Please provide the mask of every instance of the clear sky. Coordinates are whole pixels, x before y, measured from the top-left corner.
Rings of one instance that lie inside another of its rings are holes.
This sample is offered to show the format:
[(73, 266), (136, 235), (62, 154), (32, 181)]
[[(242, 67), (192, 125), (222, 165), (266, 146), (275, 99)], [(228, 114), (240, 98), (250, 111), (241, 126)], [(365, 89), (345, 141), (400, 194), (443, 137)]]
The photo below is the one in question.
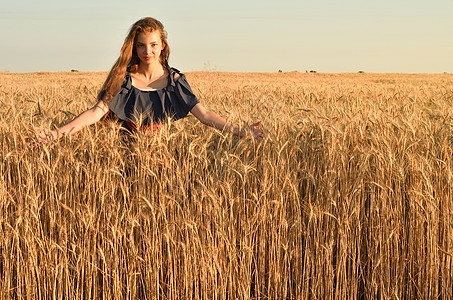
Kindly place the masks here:
[(360, 70), (368, 72), (437, 73), (453, 73), (453, 0), (276, 0), (164, 0), (160, 1), (94, 0), (11, 0), (2, 2), (0, 13), (0, 71), (21, 72), (52, 71), (68, 71), (72, 69), (83, 71), (108, 71), (117, 58), (124, 39), (131, 25), (140, 18), (150, 16), (162, 21), (168, 33), (171, 49), (170, 64), (183, 71), (208, 70), (250, 72), (302, 71), (313, 70), (320, 72), (356, 72)]

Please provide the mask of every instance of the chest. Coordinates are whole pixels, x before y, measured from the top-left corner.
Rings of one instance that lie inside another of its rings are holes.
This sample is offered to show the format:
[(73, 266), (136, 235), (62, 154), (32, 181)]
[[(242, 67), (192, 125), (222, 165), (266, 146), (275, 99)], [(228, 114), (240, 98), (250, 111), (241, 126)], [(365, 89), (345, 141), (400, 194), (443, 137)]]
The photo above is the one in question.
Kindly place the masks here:
[(165, 88), (168, 84), (168, 76), (164, 76), (154, 79), (148, 80), (135, 74), (131, 74), (132, 85), (137, 88), (139, 89), (146, 90), (157, 89), (161, 89)]

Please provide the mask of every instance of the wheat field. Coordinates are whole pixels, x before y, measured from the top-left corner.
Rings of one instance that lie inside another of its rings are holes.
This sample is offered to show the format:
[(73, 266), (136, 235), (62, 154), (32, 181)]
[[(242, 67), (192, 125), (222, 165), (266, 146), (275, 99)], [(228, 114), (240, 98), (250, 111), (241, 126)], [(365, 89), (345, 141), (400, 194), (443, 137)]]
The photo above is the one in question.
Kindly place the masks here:
[(138, 135), (126, 141), (116, 123), (107, 121), (92, 126), (71, 137), (39, 147), (29, 147), (24, 137), (30, 133), (31, 126), (55, 127), (63, 124), (93, 105), (106, 73), (0, 73), (0, 299), (445, 299), (453, 299), (453, 74), (344, 74), (191, 72), (186, 74), (195, 93), (206, 107), (243, 126), (262, 119), (268, 135), (260, 142), (235, 137), (204, 126), (192, 116), (175, 122), (151, 135)]

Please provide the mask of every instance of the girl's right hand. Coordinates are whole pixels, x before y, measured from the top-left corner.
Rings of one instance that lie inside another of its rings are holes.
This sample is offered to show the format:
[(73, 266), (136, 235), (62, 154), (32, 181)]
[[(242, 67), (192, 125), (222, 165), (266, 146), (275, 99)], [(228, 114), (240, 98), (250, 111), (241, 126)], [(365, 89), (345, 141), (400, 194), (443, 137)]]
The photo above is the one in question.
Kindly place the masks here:
[(245, 130), (255, 139), (258, 140), (262, 140), (264, 136), (264, 131), (260, 128), (259, 128), (263, 123), (264, 122), (260, 121), (248, 126)]

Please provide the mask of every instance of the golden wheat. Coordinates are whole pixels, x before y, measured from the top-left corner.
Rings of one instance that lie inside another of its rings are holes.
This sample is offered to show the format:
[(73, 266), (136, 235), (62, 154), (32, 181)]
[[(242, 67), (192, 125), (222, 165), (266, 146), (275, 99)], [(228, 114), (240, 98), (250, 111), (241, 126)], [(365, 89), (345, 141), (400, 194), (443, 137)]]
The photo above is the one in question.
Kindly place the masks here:
[(269, 133), (262, 142), (236, 138), (204, 126), (191, 117), (171, 124), (152, 135), (125, 140), (114, 122), (95, 125), (72, 137), (40, 147), (28, 147), (24, 138), (31, 126), (59, 126), (94, 104), (96, 93), (107, 73), (66, 73), (0, 74), (0, 298), (131, 299), (304, 299), (308, 298), (337, 299), (378, 298), (412, 299), (453, 298), (453, 174), (453, 76), (448, 74), (302, 74), (298, 72), (277, 74), (194, 72), (187, 75), (196, 94), (204, 105), (240, 125), (262, 119)]

